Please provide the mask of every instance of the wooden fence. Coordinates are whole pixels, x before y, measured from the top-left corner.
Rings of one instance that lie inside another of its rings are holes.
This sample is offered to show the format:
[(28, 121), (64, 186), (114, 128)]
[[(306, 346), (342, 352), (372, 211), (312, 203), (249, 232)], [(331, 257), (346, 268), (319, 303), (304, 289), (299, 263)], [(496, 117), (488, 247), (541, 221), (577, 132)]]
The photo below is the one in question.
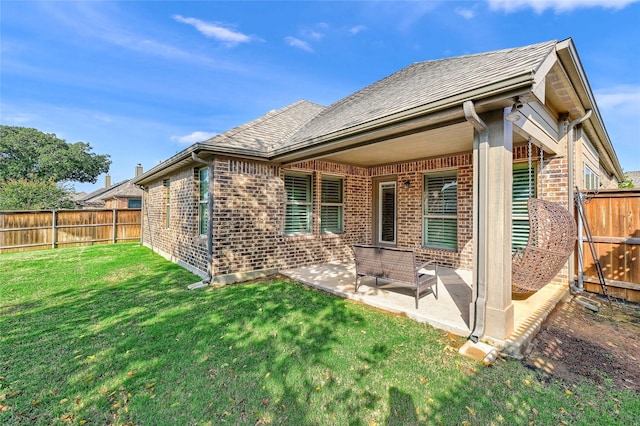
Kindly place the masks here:
[(0, 253), (63, 247), (111, 243), (140, 241), (141, 227), (141, 209), (88, 209), (82, 210), (5, 211), (0, 213)]
[[(587, 220), (591, 229), (599, 260), (602, 266), (609, 294), (613, 297), (624, 299), (634, 302), (640, 302), (640, 190), (611, 190), (603, 191), (595, 195), (589, 194), (590, 201), (584, 205)], [(583, 268), (583, 283), (585, 291), (601, 293), (602, 292), (588, 244), (583, 236), (582, 250)], [(576, 271), (580, 272), (578, 266)]]

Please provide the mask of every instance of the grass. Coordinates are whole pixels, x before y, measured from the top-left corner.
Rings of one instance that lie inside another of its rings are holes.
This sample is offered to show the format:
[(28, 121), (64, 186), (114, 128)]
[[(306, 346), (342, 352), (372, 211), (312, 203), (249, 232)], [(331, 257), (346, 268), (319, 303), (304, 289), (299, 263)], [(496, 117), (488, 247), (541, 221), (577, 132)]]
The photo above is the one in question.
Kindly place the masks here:
[(119, 244), (0, 255), (0, 424), (174, 425), (261, 424), (267, 423), (301, 425), (322, 424), (452, 424), (495, 425), (542, 424), (633, 424), (640, 416), (637, 394), (589, 383), (569, 386), (528, 369), (516, 361), (501, 361), (489, 369), (458, 355), (454, 348), (459, 342), (439, 330), (325, 294), (283, 279), (191, 291), (185, 286), (200, 279), (136, 244)]

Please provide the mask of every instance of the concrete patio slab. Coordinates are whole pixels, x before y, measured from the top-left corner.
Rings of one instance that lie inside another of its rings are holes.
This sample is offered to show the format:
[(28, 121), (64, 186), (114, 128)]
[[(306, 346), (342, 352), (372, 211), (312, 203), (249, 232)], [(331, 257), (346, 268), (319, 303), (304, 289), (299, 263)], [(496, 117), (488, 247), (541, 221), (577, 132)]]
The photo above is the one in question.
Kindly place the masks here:
[(312, 266), (280, 271), (280, 273), (294, 280), (345, 298), (358, 301), (383, 310), (395, 313), (402, 313), (419, 322), (426, 323), (459, 336), (466, 336), (470, 335), (469, 322), (469, 305), (471, 301), (471, 272), (443, 267), (439, 268), (439, 280), (437, 290), (437, 300), (433, 292), (427, 292), (420, 298), (419, 309), (415, 309), (415, 301), (413, 293), (401, 288), (380, 289), (375, 287), (375, 278), (363, 277), (357, 293), (355, 290), (355, 265), (351, 263), (343, 263), (335, 262)]
[[(459, 336), (467, 337), (471, 335), (469, 312), (472, 295), (472, 271), (443, 267), (439, 267), (439, 278), (437, 296), (432, 292), (425, 293), (420, 300), (419, 309), (415, 309), (415, 298), (410, 291), (399, 288), (380, 289), (375, 287), (375, 278), (363, 277), (362, 284), (355, 293), (355, 265), (351, 263), (332, 262), (324, 264), (278, 271), (282, 274), (294, 280), (344, 298), (355, 300), (392, 313), (401, 313), (414, 320), (425, 323)], [(522, 351), (538, 332), (543, 322), (558, 302), (569, 295), (567, 286), (559, 284), (549, 284), (525, 300), (514, 300), (514, 331), (510, 337), (504, 341), (491, 341), (487, 342), (504, 354), (518, 358), (522, 356)]]

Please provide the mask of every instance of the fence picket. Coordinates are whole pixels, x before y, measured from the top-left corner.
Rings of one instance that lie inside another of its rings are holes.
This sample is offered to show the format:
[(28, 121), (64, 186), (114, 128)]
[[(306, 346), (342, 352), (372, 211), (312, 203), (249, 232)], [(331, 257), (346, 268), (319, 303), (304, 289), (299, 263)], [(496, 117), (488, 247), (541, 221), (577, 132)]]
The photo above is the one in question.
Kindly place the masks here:
[(141, 227), (141, 209), (88, 209), (86, 210), (54, 210), (32, 211), (8, 211), (0, 212), (0, 253), (62, 247), (97, 244), (140, 241)]

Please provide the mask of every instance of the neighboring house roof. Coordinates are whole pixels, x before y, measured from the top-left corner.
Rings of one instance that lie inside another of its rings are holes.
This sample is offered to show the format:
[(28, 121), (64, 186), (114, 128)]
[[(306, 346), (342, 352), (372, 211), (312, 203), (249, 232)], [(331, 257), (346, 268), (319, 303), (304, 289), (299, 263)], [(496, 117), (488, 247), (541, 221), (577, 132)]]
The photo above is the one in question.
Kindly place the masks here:
[(397, 124), (406, 123), (415, 118), (448, 114), (447, 118), (439, 118), (444, 122), (455, 119), (465, 120), (461, 105), (466, 101), (494, 103), (492, 108), (509, 106), (513, 101), (514, 93), (530, 93), (541, 88), (544, 96), (544, 79), (551, 65), (559, 61), (569, 70), (567, 82), (580, 93), (571, 100), (576, 100), (571, 106), (573, 114), (579, 116), (587, 109), (595, 109), (595, 114), (591, 121), (602, 147), (607, 153), (607, 165), (620, 179), (622, 171), (597, 109), (571, 39), (562, 42), (550, 41), (522, 47), (430, 61), (415, 63), (325, 108), (319, 105), (302, 100), (202, 142), (195, 144), (151, 169), (135, 179), (136, 184), (146, 183), (165, 173), (193, 164), (192, 155), (200, 153), (242, 155), (266, 160), (291, 162), (310, 157), (326, 149), (343, 149), (363, 141), (355, 139), (366, 132), (390, 128)]
[(633, 184), (634, 188), (639, 188), (640, 190), (640, 171), (631, 171), (626, 173), (626, 174), (631, 180)]
[(142, 194), (142, 190), (137, 186), (133, 183), (133, 179), (111, 186), (105, 193), (103, 193), (98, 199), (105, 200), (116, 198), (141, 198)]
[(133, 183), (134, 179), (122, 181), (107, 188), (101, 188), (92, 192), (80, 199), (76, 199), (76, 204), (83, 206), (94, 207), (103, 207), (106, 200), (114, 198), (142, 198), (142, 190)]
[(80, 192), (75, 192), (72, 197), (73, 200), (76, 201), (82, 200), (86, 198), (88, 194), (86, 192), (82, 191)]
[(122, 183), (122, 181), (110, 187), (106, 187), (100, 188), (94, 191), (87, 194), (83, 197), (76, 198), (75, 203), (81, 206), (96, 207), (100, 207), (104, 206), (104, 201), (100, 199), (100, 196), (106, 192), (111, 188)]

